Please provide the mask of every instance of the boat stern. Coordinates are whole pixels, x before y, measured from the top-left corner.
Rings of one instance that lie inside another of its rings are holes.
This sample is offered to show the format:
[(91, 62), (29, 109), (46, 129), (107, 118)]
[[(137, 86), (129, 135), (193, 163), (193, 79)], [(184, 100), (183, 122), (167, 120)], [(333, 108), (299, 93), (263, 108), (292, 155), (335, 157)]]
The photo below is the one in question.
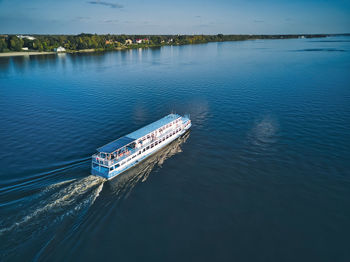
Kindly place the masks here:
[(93, 175), (102, 177), (108, 179), (109, 177), (109, 172), (108, 168), (101, 166), (95, 163), (92, 163), (91, 170), (91, 174)]

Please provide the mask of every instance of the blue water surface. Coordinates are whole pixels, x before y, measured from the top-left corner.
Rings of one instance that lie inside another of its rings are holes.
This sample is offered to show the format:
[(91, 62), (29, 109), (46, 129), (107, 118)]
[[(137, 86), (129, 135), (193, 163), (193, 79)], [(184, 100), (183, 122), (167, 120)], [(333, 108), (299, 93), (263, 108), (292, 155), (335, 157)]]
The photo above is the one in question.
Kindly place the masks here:
[[(0, 58), (0, 261), (283, 261), (350, 261), (349, 237), (350, 229), (350, 37), (329, 37), (316, 39), (267, 40), (216, 43), (85, 54), (67, 54), (4, 58)], [(193, 124), (190, 133), (123, 175), (110, 182), (90, 175), (90, 157), (98, 147), (171, 113), (190, 114)]]

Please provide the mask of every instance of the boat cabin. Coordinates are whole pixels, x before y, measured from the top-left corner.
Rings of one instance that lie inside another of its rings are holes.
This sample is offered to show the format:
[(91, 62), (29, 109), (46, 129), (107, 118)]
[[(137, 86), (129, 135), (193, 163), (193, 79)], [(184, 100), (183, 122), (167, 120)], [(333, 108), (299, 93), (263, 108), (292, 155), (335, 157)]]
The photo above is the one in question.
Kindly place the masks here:
[(180, 126), (182, 123), (181, 116), (176, 114), (171, 114), (155, 122), (133, 132), (116, 140), (109, 143), (97, 149), (98, 153), (94, 155), (98, 163), (108, 166), (113, 162), (113, 163), (133, 154), (139, 149), (144, 147), (149, 144), (150, 144), (158, 138), (173, 129)]

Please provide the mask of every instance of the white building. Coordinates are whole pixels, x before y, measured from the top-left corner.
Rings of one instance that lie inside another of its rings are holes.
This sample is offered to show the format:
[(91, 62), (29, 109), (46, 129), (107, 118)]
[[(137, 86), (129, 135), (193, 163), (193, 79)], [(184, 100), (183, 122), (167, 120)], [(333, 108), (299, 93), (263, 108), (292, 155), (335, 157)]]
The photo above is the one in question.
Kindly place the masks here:
[(22, 51), (28, 51), (28, 47), (22, 47)]
[(31, 36), (21, 35), (17, 35), (18, 38), (23, 39), (27, 39), (32, 41), (36, 39), (35, 37)]
[(66, 50), (64, 47), (60, 46), (59, 47), (54, 49), (55, 52), (65, 52)]

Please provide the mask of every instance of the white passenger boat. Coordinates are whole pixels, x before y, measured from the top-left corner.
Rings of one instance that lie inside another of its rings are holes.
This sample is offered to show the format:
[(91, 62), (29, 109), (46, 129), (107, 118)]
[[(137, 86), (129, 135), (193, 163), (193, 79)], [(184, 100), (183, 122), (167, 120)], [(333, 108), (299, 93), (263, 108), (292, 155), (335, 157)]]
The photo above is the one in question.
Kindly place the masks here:
[(134, 166), (149, 156), (185, 133), (191, 126), (191, 121), (189, 116), (181, 116), (177, 114), (170, 114), (146, 126), (120, 138), (105, 145), (97, 149), (97, 153), (92, 156), (92, 161), (91, 174), (103, 177), (107, 179), (111, 179)]

